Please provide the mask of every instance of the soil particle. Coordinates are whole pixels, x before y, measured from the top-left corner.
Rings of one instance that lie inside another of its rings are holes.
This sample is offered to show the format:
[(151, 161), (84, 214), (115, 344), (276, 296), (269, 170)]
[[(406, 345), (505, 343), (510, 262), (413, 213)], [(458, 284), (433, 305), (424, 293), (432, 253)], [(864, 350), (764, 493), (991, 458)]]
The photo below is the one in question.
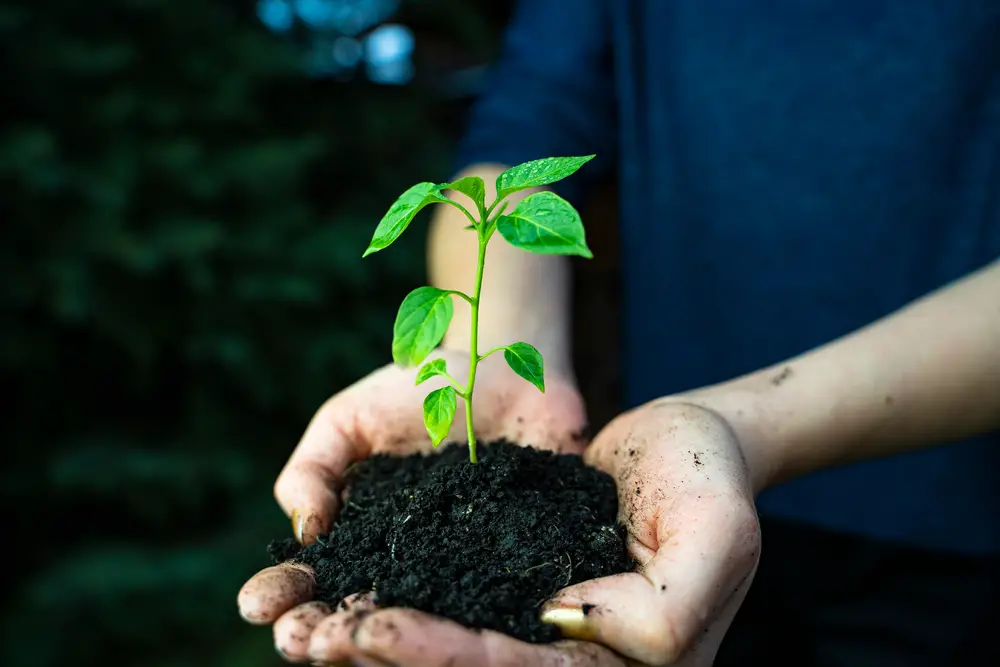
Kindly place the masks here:
[(775, 386), (779, 386), (793, 375), (793, 371), (791, 367), (785, 367), (778, 374), (771, 378), (771, 383)]
[(293, 538), (272, 542), (267, 548), (274, 563), (292, 559), (312, 566), (316, 573), (315, 599), (335, 606), (350, 594), (374, 590), (376, 605), (413, 608), (456, 621), (466, 627), (496, 630), (525, 641), (540, 643), (561, 639), (557, 628), (539, 621), (538, 607), (561, 587), (634, 569), (635, 564), (627, 553), (624, 527), (617, 522), (618, 500), (614, 481), (609, 475), (584, 465), (580, 455), (560, 454), (499, 442), (478, 444), (480, 463), (471, 466), (465, 446), (450, 446), (437, 455), (375, 456), (356, 466), (348, 481), (352, 498), (331, 532), (304, 549)]

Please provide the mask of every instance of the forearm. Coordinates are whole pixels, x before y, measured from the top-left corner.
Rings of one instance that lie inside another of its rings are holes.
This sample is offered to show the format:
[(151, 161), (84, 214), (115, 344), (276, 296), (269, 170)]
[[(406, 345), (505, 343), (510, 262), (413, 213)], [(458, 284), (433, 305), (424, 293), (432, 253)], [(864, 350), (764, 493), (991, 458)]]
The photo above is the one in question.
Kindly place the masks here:
[(745, 443), (749, 462), (759, 488), (831, 466), (908, 451), (978, 435), (1000, 428), (1000, 260), (859, 331), (796, 358), (727, 383), (693, 392), (681, 398), (719, 411), (733, 424)]
[[(538, 348), (545, 360), (547, 373), (558, 373), (568, 378), (572, 375), (570, 339), (570, 272), (566, 257), (531, 254), (512, 247), (495, 234), (488, 247), (481, 295), (479, 337), (480, 352), (518, 341), (528, 342)], [(428, 248), (429, 277), (432, 285), (446, 289), (457, 289), (471, 295), (475, 281), (478, 247), (475, 233), (463, 229), (469, 222), (455, 207), (438, 207), (430, 228)], [(471, 323), (469, 306), (464, 300), (455, 299), (455, 315), (444, 340), (444, 345), (453, 349), (468, 349)], [(477, 165), (456, 176), (479, 175), (486, 184), (488, 205), (494, 201), (496, 177), (506, 168), (498, 165)], [(508, 197), (508, 210), (533, 191), (528, 190)], [(476, 210), (469, 199), (459, 193), (448, 193), (471, 211)]]

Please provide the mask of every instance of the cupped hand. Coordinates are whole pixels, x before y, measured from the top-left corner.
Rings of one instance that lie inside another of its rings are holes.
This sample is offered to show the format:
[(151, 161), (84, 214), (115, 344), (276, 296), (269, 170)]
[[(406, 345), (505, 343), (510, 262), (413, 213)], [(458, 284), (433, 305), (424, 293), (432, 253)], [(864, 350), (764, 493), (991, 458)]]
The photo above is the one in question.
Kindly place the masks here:
[(726, 421), (711, 411), (684, 404), (656, 402), (624, 414), (604, 429), (585, 453), (589, 463), (613, 475), (619, 489), (621, 518), (628, 527), (630, 550), (640, 564), (636, 571), (587, 582), (562, 590), (542, 608), (543, 618), (558, 624), (570, 639), (549, 645), (531, 645), (494, 632), (469, 630), (449, 621), (408, 609), (373, 610), (369, 600), (352, 601), (353, 610), (325, 617), (309, 635), (310, 655), (316, 661), (350, 660), (359, 665), (413, 667), (512, 667), (524, 665), (562, 667), (630, 667), (678, 664), (695, 667), (711, 666), (721, 641), (751, 583), (760, 553), (760, 531), (753, 500), (753, 492), (741, 445)]
[[(339, 511), (344, 474), (350, 465), (377, 453), (402, 455), (433, 450), (423, 423), (421, 403), (429, 391), (445, 383), (439, 377), (415, 386), (416, 370), (390, 365), (377, 370), (331, 398), (318, 410), (276, 481), (274, 492), (279, 505), (291, 519), (293, 532), (302, 544), (309, 544), (319, 535), (328, 532)], [(548, 372), (545, 394), (512, 372), (500, 355), (494, 355), (479, 364), (473, 403), (477, 439), (486, 442), (499, 439), (561, 452), (576, 453), (583, 452), (586, 417), (583, 402), (572, 379)], [(259, 571), (242, 588), (237, 598), (241, 615), (252, 624), (273, 624), (277, 650), (290, 660), (311, 660), (310, 651), (322, 656), (330, 655), (320, 632), (312, 642), (314, 631), (349, 625), (371, 604), (363, 591), (349, 602), (350, 609), (338, 608), (335, 613), (325, 604), (312, 601), (314, 582), (312, 571), (301, 564), (285, 563)], [(465, 382), (469, 359), (466, 353), (439, 350), (431, 358), (443, 357), (456, 380)], [(460, 402), (448, 442), (466, 442), (464, 405)]]

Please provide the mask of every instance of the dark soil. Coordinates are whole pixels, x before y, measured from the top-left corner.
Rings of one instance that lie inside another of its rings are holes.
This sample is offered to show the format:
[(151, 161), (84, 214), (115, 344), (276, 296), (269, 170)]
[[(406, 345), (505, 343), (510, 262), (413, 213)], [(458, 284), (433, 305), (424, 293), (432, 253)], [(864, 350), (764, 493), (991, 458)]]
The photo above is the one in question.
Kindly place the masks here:
[(479, 464), (470, 465), (466, 446), (450, 446), (437, 455), (400, 457), (374, 456), (352, 470), (347, 502), (332, 532), (303, 550), (292, 538), (272, 543), (268, 549), (274, 563), (292, 559), (312, 565), (317, 574), (317, 599), (334, 605), (352, 593), (375, 590), (377, 605), (411, 607), (453, 620), (469, 627), (497, 630), (529, 642), (541, 643), (559, 639), (558, 629), (539, 621), (539, 608), (555, 591), (574, 583), (631, 570), (634, 564), (626, 551), (624, 527), (617, 523), (617, 493), (612, 477), (584, 465), (579, 455), (560, 455), (502, 442), (479, 445)]

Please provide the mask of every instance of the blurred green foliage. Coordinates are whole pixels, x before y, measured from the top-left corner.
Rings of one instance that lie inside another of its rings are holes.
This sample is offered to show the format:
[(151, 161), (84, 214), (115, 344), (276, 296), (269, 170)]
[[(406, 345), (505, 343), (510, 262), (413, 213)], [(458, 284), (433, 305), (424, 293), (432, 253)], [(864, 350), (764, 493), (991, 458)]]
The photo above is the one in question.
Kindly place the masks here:
[[(13, 524), (7, 531), (0, 665), (278, 665), (268, 629), (247, 627), (236, 615), (235, 595), (246, 577), (265, 562), (265, 542), (290, 530), (271, 496), (272, 481), (316, 407), (329, 395), (389, 359), (392, 317), (402, 296), (423, 278), (422, 235), (414, 235), (394, 252), (360, 261), (376, 221), (399, 192), (417, 180), (445, 180), (460, 115), (431, 89), (311, 80), (303, 75), (296, 46), (269, 33), (255, 20), (252, 4), (192, 0), (38, 1), (0, 6), (0, 45), (3, 124), (0, 128), (0, 364), (7, 386), (0, 493)], [(488, 58), (492, 35), (473, 1), (423, 2), (421, 11), (450, 18), (440, 28), (451, 47), (483, 62)]]

